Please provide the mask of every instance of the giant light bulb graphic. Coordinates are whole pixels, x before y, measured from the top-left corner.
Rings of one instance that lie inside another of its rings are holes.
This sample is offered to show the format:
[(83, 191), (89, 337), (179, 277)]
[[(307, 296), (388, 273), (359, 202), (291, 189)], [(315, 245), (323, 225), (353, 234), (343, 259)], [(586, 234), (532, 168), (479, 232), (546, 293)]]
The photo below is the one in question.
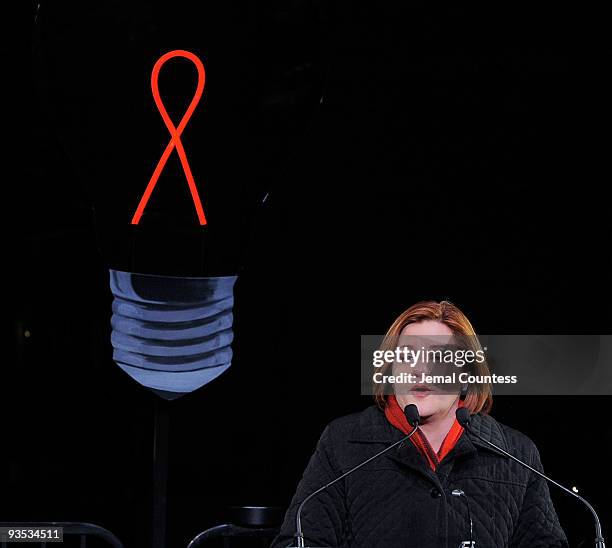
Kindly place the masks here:
[[(290, 187), (290, 175), (279, 176), (308, 127), (310, 113), (318, 108), (320, 95), (319, 71), (293, 71), (286, 68), (287, 51), (274, 47), (262, 55), (256, 46), (266, 41), (246, 13), (243, 27), (224, 26), (218, 22), (232, 20), (235, 6), (222, 3), (204, 7), (208, 17), (195, 19), (180, 10), (169, 10), (177, 19), (157, 18), (151, 27), (141, 10), (126, 28), (112, 10), (102, 10), (118, 34), (110, 41), (105, 25), (74, 24), (66, 31), (62, 21), (79, 16), (60, 5), (41, 10), (36, 27), (36, 78), (43, 108), (82, 202), (90, 207), (93, 229), (92, 246), (97, 246), (103, 267), (110, 273), (113, 300), (112, 343), (115, 360), (133, 379), (170, 399), (202, 387), (230, 363), (227, 328), (231, 318), (233, 286), (243, 267), (254, 236), (255, 224), (274, 203), (265, 199), (275, 183)], [(151, 288), (165, 288), (163, 296), (156, 296)], [(192, 44), (189, 48), (175, 50), (174, 44)], [(299, 73), (299, 83), (291, 79)]]
[[(233, 289), (237, 276), (209, 277), (184, 277), (152, 275), (121, 271), (110, 269), (110, 285), (113, 296), (112, 335), (113, 357), (118, 366), (136, 381), (167, 399), (172, 399), (195, 390), (213, 380), (230, 367), (232, 356), (231, 343), (233, 339), (232, 325)], [(170, 134), (170, 139), (160, 158), (141, 198), (131, 221), (134, 226), (139, 224), (151, 195), (172, 152), (176, 151), (186, 178), (200, 225), (207, 223), (199, 193), (181, 139), (181, 135), (201, 98), (205, 82), (205, 71), (201, 60), (193, 53), (183, 50), (175, 50), (162, 55), (152, 68), (151, 87), (156, 105)], [(176, 57), (182, 57), (190, 60), (197, 68), (198, 76), (196, 92), (178, 125), (174, 125), (161, 99), (158, 83), (159, 73), (164, 63)]]

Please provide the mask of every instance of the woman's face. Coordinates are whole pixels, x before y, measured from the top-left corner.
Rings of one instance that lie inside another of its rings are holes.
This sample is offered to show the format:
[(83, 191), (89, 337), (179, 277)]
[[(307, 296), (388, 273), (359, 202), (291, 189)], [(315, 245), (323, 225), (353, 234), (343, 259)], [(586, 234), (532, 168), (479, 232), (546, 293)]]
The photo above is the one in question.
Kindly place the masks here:
[[(407, 391), (403, 390), (404, 393), (396, 394), (396, 398), (402, 409), (408, 404), (415, 404), (418, 408), (422, 424), (433, 418), (445, 416), (455, 408), (458, 400), (458, 394), (448, 394), (442, 393), (433, 386), (426, 384), (416, 384)], [(442, 323), (434, 320), (425, 320), (423, 321), (409, 324), (402, 331), (399, 337), (414, 337), (417, 341), (419, 336), (425, 338), (434, 337), (437, 343), (450, 342), (454, 334), (449, 327)], [(421, 364), (417, 363), (411, 370), (420, 379), (422, 372), (428, 372)]]

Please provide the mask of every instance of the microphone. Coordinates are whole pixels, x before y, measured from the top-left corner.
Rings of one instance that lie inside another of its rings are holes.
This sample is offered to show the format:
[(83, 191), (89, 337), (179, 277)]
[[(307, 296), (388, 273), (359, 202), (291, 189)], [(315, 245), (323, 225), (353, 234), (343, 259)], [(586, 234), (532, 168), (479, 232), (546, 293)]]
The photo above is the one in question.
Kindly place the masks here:
[(418, 426), (420, 422), (420, 416), (416, 405), (411, 404), (404, 407), (404, 413), (408, 422), (413, 428), (411, 432), (400, 440), (395, 442), (379, 452), (360, 463), (338, 477), (323, 486), (312, 493), (303, 500), (298, 507), (296, 515), (296, 532), (295, 536), (296, 542), (296, 546), (286, 547), (289, 548), (306, 548), (304, 542), (304, 538), (301, 521), (301, 515), (304, 505), (313, 497), (354, 472), (370, 462), (376, 459), (407, 440), (418, 430)]
[(499, 452), (513, 460), (522, 466), (528, 469), (536, 474), (579, 500), (589, 509), (593, 516), (595, 524), (595, 533), (596, 531), (595, 544), (595, 548), (605, 548), (605, 541), (602, 532), (601, 524), (598, 516), (592, 505), (585, 499), (576, 493), (553, 480), (541, 472), (535, 469), (519, 459), (478, 434), (471, 429), (471, 417), (468, 409), (464, 407), (459, 407), (456, 412), (456, 418), (460, 425), (468, 430), (478, 438)]

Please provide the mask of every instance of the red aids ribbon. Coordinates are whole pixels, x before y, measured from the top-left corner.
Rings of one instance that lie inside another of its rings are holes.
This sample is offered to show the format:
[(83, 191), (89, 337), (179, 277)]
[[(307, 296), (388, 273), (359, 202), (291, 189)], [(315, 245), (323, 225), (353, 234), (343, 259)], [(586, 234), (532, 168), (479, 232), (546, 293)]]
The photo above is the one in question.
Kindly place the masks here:
[[(180, 139), (181, 135), (193, 113), (202, 95), (205, 82), (205, 71), (201, 60), (191, 52), (183, 50), (174, 50), (165, 54), (155, 63), (151, 77), (151, 87), (155, 102), (164, 122), (170, 133), (171, 138), (157, 164), (132, 219), (131, 224), (138, 224), (154, 188), (160, 176), (173, 149), (176, 148), (185, 175), (187, 180), (200, 224), (204, 226), (207, 222), (185, 151)], [(177, 127), (175, 127), (164, 106), (158, 90), (158, 78), (160, 70), (166, 61), (175, 57), (185, 57), (195, 64), (198, 74), (197, 88), (190, 104)]]

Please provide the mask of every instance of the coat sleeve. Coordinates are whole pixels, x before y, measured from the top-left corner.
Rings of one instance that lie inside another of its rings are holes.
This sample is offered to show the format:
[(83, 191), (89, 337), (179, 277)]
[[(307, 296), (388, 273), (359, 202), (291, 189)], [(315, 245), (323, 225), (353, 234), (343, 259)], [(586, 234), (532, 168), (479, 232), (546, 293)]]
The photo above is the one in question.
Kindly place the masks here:
[[(514, 533), (510, 542), (510, 548), (568, 548), (568, 542), (565, 534), (560, 524), (553, 504), (551, 499), (547, 481), (530, 471), (530, 478), (522, 504), (518, 522), (514, 529)], [(528, 462), (533, 468), (543, 473), (543, 469), (538, 451), (535, 445), (530, 440), (531, 450), (531, 456)]]
[[(336, 548), (344, 545), (345, 531), (347, 524), (345, 506), (345, 482), (341, 480), (332, 486), (316, 495), (305, 504), (301, 515), (302, 529), (304, 534), (306, 546), (310, 546)], [(270, 548), (283, 548), (293, 545), (296, 529), (296, 512), (299, 505), (305, 498), (319, 488), (342, 474), (334, 459), (331, 425), (325, 429), (305, 470), (287, 511), (279, 534), (273, 541)]]

